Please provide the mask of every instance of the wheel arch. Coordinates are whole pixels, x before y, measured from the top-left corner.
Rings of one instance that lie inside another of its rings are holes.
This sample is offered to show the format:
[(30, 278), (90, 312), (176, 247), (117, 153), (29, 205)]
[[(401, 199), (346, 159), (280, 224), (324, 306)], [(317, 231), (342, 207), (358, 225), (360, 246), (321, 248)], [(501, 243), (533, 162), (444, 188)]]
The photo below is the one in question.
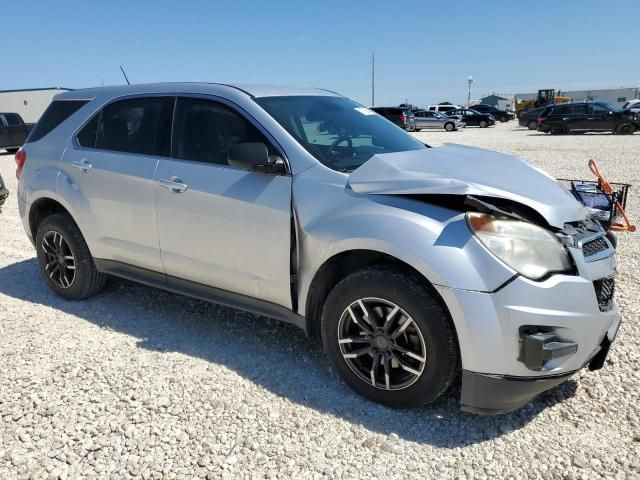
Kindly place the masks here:
[(446, 303), (431, 281), (417, 269), (408, 263), (392, 255), (380, 251), (365, 249), (353, 249), (337, 253), (326, 260), (317, 270), (311, 282), (306, 296), (305, 307), (306, 328), (309, 336), (313, 338), (320, 338), (320, 319), (325, 301), (333, 287), (350, 274), (367, 267), (378, 266), (390, 267), (402, 272), (413, 278), (433, 294), (434, 298), (441, 304), (450, 321), (457, 338), (457, 330), (452, 316)]
[(52, 197), (45, 196), (37, 199), (29, 208), (28, 219), (29, 229), (33, 239), (35, 240), (38, 228), (43, 220), (49, 216), (58, 213), (67, 213), (73, 220), (73, 217), (67, 208), (60, 202)]

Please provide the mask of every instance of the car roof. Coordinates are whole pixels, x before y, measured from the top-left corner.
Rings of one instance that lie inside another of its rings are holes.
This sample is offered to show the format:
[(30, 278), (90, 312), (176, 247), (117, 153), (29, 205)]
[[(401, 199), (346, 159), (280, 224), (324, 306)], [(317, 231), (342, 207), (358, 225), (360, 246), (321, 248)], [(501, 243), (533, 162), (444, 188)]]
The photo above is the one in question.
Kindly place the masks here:
[(318, 88), (306, 88), (272, 85), (250, 84), (230, 84), (195, 82), (169, 82), (167, 83), (159, 83), (124, 85), (91, 88), (71, 91), (62, 93), (56, 96), (56, 100), (64, 100), (81, 99), (88, 100), (100, 96), (117, 96), (143, 94), (189, 93), (194, 94), (220, 94), (225, 91), (242, 92), (248, 96), (258, 98), (262, 97), (285, 96), (341, 96), (337, 93)]

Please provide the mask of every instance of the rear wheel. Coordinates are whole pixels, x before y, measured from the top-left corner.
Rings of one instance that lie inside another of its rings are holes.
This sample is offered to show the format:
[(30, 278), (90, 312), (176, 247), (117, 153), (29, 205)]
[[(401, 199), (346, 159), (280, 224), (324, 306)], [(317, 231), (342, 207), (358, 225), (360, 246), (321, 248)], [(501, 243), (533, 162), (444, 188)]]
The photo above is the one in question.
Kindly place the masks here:
[(499, 119), (500, 122), (504, 123), (508, 121), (508, 117), (506, 116), (501, 116)]
[(479, 127), (482, 128), (486, 128), (488, 126), (488, 122), (485, 120), (481, 120), (479, 123)]
[(414, 132), (419, 132), (420, 130), (420, 128), (416, 128), (415, 127)]
[(527, 128), (530, 130), (537, 130), (538, 124), (539, 123), (535, 120), (532, 120), (527, 123)]
[(322, 338), (324, 347), (333, 364), (346, 383), (358, 393), (374, 401), (396, 408), (416, 407), (432, 402), (445, 392), (458, 372), (458, 355), (456, 335), (447, 314), (431, 292), (416, 279), (398, 271), (380, 267), (372, 267), (352, 274), (338, 283), (327, 298), (322, 315)]
[(79, 300), (92, 296), (103, 288), (106, 281), (106, 276), (97, 270), (85, 241), (79, 229), (68, 214), (54, 214), (44, 219), (38, 228), (36, 238), (36, 246), (38, 261), (41, 272), (50, 288), (58, 295), (69, 300)]
[(445, 124), (444, 127), (446, 131), (451, 131), (455, 130), (455, 125), (451, 122), (449, 122)]
[(551, 134), (558, 135), (562, 135), (567, 133), (567, 129), (565, 126), (561, 125), (553, 125), (550, 130)]
[(11, 154), (15, 154), (19, 149), (20, 148), (6, 148), (6, 151)]

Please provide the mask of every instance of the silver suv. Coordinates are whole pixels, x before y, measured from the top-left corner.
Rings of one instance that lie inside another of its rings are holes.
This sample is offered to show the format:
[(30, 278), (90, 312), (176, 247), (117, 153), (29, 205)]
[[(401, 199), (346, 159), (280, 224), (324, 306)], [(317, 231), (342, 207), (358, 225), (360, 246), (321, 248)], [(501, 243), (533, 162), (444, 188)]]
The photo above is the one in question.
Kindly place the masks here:
[(379, 115), (346, 98), (327, 91), (256, 86), (178, 83), (114, 87), (66, 92), (56, 98), (17, 155), (19, 208), (26, 232), (34, 244), (44, 279), (55, 293), (72, 301), (95, 295), (112, 275), (290, 322), (321, 340), (329, 357), (346, 383), (363, 396), (393, 407), (414, 407), (434, 401), (461, 375), (461, 406), (468, 411), (489, 414), (518, 409), (539, 393), (561, 383), (583, 367), (601, 368), (620, 321), (613, 300), (614, 242), (573, 197), (551, 177), (516, 157), (457, 145), (430, 148)]

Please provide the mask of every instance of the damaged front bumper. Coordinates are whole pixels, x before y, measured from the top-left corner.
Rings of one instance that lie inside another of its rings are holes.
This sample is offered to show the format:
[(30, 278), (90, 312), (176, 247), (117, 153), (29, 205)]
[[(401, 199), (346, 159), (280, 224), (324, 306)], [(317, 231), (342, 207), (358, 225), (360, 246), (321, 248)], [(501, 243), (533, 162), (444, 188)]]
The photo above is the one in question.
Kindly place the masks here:
[(574, 233), (570, 236), (577, 241), (566, 244), (576, 266), (575, 274), (555, 274), (542, 281), (533, 281), (517, 275), (493, 292), (483, 292), (445, 287), (436, 287), (447, 305), (454, 321), (459, 339), (463, 373), (462, 378), (461, 406), (463, 410), (483, 414), (505, 413), (522, 407), (537, 395), (561, 383), (586, 366), (594, 370), (602, 367), (620, 324), (618, 309), (613, 298), (616, 269), (614, 240), (606, 238), (603, 231), (590, 231), (581, 236)]
[[(462, 410), (471, 413), (483, 415), (492, 415), (508, 413), (523, 407), (538, 395), (564, 382), (574, 375), (578, 371), (540, 376), (518, 376), (486, 374), (463, 370), (462, 375), (462, 388), (460, 402)], [(618, 330), (621, 318), (617, 317), (610, 327), (597, 350), (593, 352), (586, 365), (592, 371), (602, 368)]]

